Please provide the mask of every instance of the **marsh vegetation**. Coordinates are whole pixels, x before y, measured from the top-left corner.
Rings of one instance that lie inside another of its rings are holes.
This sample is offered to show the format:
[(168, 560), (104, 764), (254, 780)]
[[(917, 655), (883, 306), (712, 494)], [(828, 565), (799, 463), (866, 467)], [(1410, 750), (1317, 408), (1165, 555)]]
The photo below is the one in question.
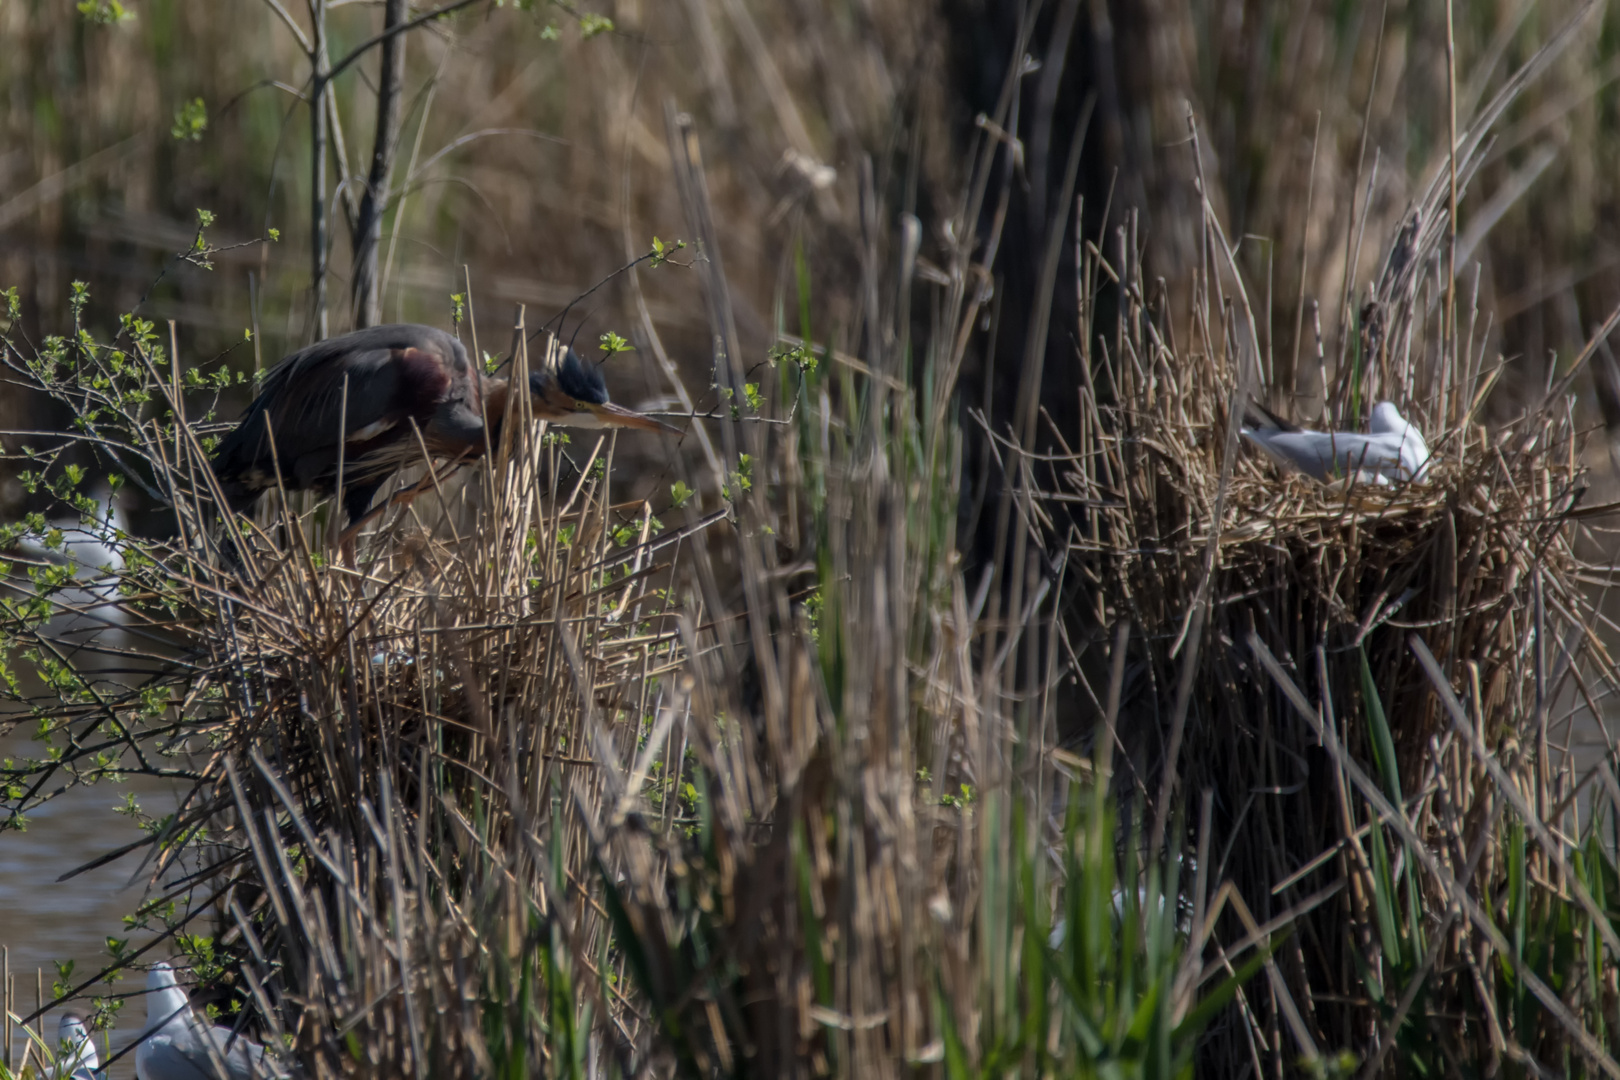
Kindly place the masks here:
[[(681, 76), (652, 45), (667, 13), (479, 3), (431, 22), (387, 4), (406, 55), (390, 122), (387, 62), (370, 58), (377, 12), (312, 0), (306, 13), (264, 9), (287, 80), (226, 109), (183, 104), (157, 157), (183, 156), (228, 125), (217, 162), (273, 159), (311, 189), (197, 213), (144, 295), (94, 280), (6, 294), (6, 377), (62, 423), (7, 440), (29, 508), (3, 529), (8, 595), (0, 600), (0, 732), (31, 737), (0, 769), (0, 846), (47, 842), (50, 801), (143, 778), (174, 792), (172, 805), (124, 799), (137, 839), (104, 852), (145, 888), (98, 966), (62, 969), (37, 1009), (11, 980), (0, 1076), (40, 1068), (46, 1010), (80, 999), (95, 1028), (116, 1023), (120, 974), (174, 956), (207, 1001), (302, 1076), (797, 1076), (1620, 1075), (1620, 894), (1607, 555), (1584, 391), (1620, 309), (1534, 381), (1508, 374), (1490, 296), (1462, 258), (1495, 195), (1496, 149), (1607, 16), (1575, 9), (1517, 57), (1520, 28), (1503, 25), (1509, 73), (1441, 83), (1458, 125), (1387, 218), (1365, 201), (1314, 207), (1310, 190), (1369, 187), (1377, 160), (1304, 169), (1300, 228), (1343, 238), (1342, 297), (1274, 299), (1204, 164), (1229, 136), (1184, 116), (1188, 245), (1143, 226), (1165, 206), (1093, 205), (1081, 164), (1118, 109), (1012, 63), (1074, 30), (1074, 3), (1023, 20), (995, 108), (958, 131), (941, 119), (939, 43), (898, 3), (825, 14), (692, 2), (680, 16), (702, 63)], [(516, 413), (482, 463), (428, 474), (429, 494), (370, 523), (346, 561), (331, 505), (280, 487), (252, 517), (224, 515), (212, 451), (281, 347), (394, 311), (443, 324), (483, 363), (522, 374), (572, 336), (626, 387), (632, 360), (682, 436), (566, 434)], [(404, 254), (449, 204), (425, 180), (465, 145), (539, 154), (528, 137), (467, 124), (434, 151), (423, 133), (491, 86), (553, 104), (577, 175), (490, 163), (448, 173), (501, 219), (581, 204), (593, 220), (551, 248), (575, 285), (514, 285), (508, 265)], [(1327, 485), (1280, 473), (1238, 438), (1249, 398), (1317, 427), (1360, 430), (1375, 402), (1396, 399), (1436, 455), (1421, 480)], [(115, 34), (214, 33), (188, 6), (83, 4), (74, 32), (116, 55)], [(184, 296), (218, 297), (249, 280), (252, 302), (189, 324)], [(370, 108), (398, 172), (354, 165)], [(550, 49), (563, 59), (491, 74), (516, 39)], [(839, 107), (812, 113), (809, 87), (828, 69), (845, 75)], [(1008, 227), (1037, 185), (1047, 230)], [(763, 165), (754, 109), (787, 133)], [(540, 93), (572, 65), (598, 73), (566, 95)], [(728, 59), (748, 65), (764, 94), (732, 93)], [(93, 539), (107, 561), (78, 577), (69, 554)], [(583, 293), (589, 331), (549, 318)], [(703, 109), (680, 109), (681, 78), (701, 81)], [(642, 74), (670, 98), (637, 106)], [(330, 252), (323, 214), (352, 229)]]

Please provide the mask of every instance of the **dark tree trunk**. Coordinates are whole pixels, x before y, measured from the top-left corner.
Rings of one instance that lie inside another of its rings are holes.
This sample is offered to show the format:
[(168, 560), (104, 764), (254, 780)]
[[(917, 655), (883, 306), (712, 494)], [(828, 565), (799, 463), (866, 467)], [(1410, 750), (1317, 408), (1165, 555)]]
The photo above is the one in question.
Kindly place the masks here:
[[(353, 233), (354, 267), (352, 279), (351, 306), (354, 328), (376, 326), (381, 320), (381, 302), (378, 259), (384, 214), (388, 205), (392, 171), (401, 121), (400, 105), (404, 75), (405, 33), (396, 33), (382, 42), (375, 141), (370, 172)], [(406, 16), (406, 0), (385, 0), (384, 32), (404, 23)]]

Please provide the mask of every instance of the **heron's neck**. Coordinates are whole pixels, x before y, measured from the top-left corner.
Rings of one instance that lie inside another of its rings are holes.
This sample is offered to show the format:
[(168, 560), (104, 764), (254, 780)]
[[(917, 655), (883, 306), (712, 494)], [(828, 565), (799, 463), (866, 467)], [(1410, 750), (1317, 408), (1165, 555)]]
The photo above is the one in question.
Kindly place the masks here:
[(510, 382), (504, 377), (486, 379), (483, 385), (484, 417), (492, 447), (498, 442), (509, 402)]

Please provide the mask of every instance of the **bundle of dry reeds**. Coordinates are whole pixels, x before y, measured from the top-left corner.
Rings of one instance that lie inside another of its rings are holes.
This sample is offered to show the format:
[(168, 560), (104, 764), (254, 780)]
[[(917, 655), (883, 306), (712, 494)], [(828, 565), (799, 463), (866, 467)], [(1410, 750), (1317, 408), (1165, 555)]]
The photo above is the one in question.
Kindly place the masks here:
[[(520, 411), (488, 466), (444, 481), (362, 543), (359, 567), (343, 565), (323, 535), (322, 516), (273, 491), (273, 528), (247, 534), (225, 561), (205, 445), (211, 425), (175, 424), (187, 394), (146, 327), (135, 325), (127, 341), (54, 343), (15, 370), (71, 404), (100, 448), (176, 509), (177, 535), (162, 541), (139, 540), (91, 518), (85, 527), (123, 556), (112, 605), (134, 646), (92, 649), (117, 654), (118, 673), (97, 672), (52, 619), (71, 604), (66, 577), (47, 561), (31, 569), (31, 599), (7, 602), (6, 650), (37, 665), (44, 685), (10, 684), (40, 726), (45, 756), (7, 764), (10, 821), (71, 786), (142, 772), (181, 782), (175, 812), (148, 819), (149, 838), (108, 857), (144, 850), (150, 891), (136, 922), (156, 936), (112, 957), (113, 968), (177, 947), (235, 986), (234, 995), (315, 1074), (342, 1072), (358, 1063), (453, 1073), (487, 1057), (481, 1037), (470, 1046), (453, 1020), (466, 1008), (467, 964), (484, 965), (491, 928), (512, 934), (513, 961), (533, 965), (533, 928), (566, 924), (581, 938), (558, 943), (565, 969), (575, 946), (606, 939), (596, 914), (573, 893), (592, 851), (575, 806), (611, 805), (624, 791), (604, 792), (600, 761), (634, 756), (641, 720), (653, 721), (658, 682), (680, 666), (681, 648), (666, 586), (683, 541), (725, 517), (716, 512), (667, 533), (646, 504), (611, 502), (611, 439), (578, 446), (538, 431)], [(39, 471), (71, 501), (82, 475), (57, 469), (46, 451)], [(543, 978), (570, 1014), (573, 1006), (554, 971)], [(672, 779), (658, 777), (670, 808), (680, 800)], [(608, 994), (602, 982), (586, 980), (580, 992)], [(152, 416), (154, 396), (170, 407)]]
[[(1078, 650), (1129, 624), (1133, 659), (1115, 736), (1129, 763), (1121, 796), (1147, 807), (1155, 851), (1181, 801), (1213, 797), (1200, 847), (1217, 858), (1196, 868), (1245, 897), (1260, 925), (1296, 927), (1277, 959), (1281, 973), (1203, 1048), (1210, 1068), (1261, 1071), (1265, 1060), (1352, 1047), (1374, 1072), (1393, 1049), (1404, 1068), (1498, 1069), (1502, 1058), (1614, 1073), (1613, 976), (1620, 952), (1612, 906), (1615, 859), (1607, 818), (1620, 804), (1602, 703), (1618, 685), (1590, 583), (1607, 579), (1579, 553), (1598, 549), (1584, 523), (1614, 508), (1580, 506), (1587, 487), (1568, 373), (1510, 422), (1486, 429), (1479, 413), (1501, 365), (1487, 362), (1480, 312), (1463, 310), (1449, 279), (1451, 183), (1466, 187), (1488, 130), (1528, 71), (1491, 104), (1394, 239), (1354, 335), (1336, 360), (1320, 355), (1322, 397), (1302, 401), (1266, 382), (1274, 365), (1258, 350), (1255, 317), (1226, 237), (1206, 204), (1205, 261), (1187, 311), (1154, 294), (1126, 229), (1111, 263), (1089, 244), (1082, 270), (1083, 422), (1059, 456), (1010, 453), (1030, 495), (1029, 510), (1061, 544), (1075, 572)], [(1283, 402), (1296, 419), (1325, 429), (1360, 430), (1374, 401), (1392, 399), (1425, 430), (1437, 464), (1421, 483), (1325, 485), (1283, 473), (1239, 438), (1247, 398)], [(1097, 325), (1098, 295), (1109, 281), (1120, 286), (1118, 323)], [(1577, 370), (1614, 327), (1611, 318), (1575, 365)]]

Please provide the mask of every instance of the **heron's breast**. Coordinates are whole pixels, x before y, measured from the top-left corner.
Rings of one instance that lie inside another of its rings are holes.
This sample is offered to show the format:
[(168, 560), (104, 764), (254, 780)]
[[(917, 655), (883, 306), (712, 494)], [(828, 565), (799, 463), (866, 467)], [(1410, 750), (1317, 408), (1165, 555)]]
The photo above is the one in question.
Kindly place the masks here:
[(455, 398), (442, 403), (437, 407), (424, 435), (429, 446), (436, 452), (455, 454), (467, 450), (477, 451), (483, 449), (485, 438), (485, 422), (481, 411), (465, 398)]

